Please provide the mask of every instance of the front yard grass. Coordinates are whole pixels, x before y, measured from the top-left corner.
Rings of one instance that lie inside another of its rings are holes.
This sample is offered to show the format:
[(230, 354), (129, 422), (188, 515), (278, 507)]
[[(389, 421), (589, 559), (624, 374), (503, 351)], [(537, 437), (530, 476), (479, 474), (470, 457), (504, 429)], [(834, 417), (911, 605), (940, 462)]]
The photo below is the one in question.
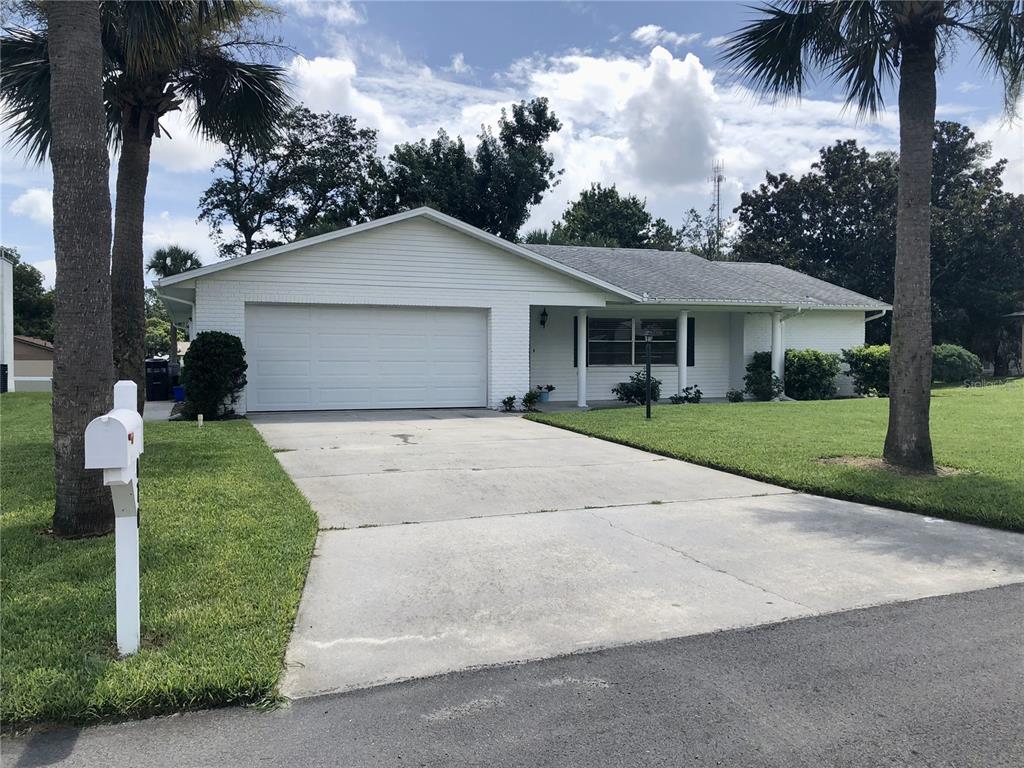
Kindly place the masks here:
[(207, 423), (201, 430), (193, 423), (147, 423), (141, 469), (141, 651), (121, 661), (115, 651), (114, 537), (62, 542), (47, 535), (53, 504), (49, 395), (10, 393), (0, 399), (0, 452), (2, 619), (0, 718), (8, 729), (39, 721), (85, 722), (105, 718), (134, 717), (221, 704), (258, 702), (274, 693), (317, 531), (317, 518), (252, 425), (243, 420)]
[(810, 402), (711, 404), (696, 406), (658, 405), (647, 423), (640, 408), (532, 415), (527, 418), (593, 436), (815, 494), (870, 503), (957, 520), (1024, 531), (1024, 379), (986, 387), (937, 389), (932, 393), (931, 426), (936, 463), (963, 471), (943, 476), (903, 476), (888, 470), (821, 462), (823, 458), (846, 456), (881, 457), (887, 422), (888, 401), (881, 399), (856, 399)]

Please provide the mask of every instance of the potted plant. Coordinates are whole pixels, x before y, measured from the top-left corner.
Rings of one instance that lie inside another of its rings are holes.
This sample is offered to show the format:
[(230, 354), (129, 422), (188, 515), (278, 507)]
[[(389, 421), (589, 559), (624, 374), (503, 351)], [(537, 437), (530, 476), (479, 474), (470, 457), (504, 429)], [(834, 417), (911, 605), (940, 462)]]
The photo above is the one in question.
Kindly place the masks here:
[(536, 390), (539, 396), (539, 402), (544, 403), (549, 402), (550, 397), (550, 393), (556, 389), (555, 385), (548, 384), (546, 385), (537, 385)]

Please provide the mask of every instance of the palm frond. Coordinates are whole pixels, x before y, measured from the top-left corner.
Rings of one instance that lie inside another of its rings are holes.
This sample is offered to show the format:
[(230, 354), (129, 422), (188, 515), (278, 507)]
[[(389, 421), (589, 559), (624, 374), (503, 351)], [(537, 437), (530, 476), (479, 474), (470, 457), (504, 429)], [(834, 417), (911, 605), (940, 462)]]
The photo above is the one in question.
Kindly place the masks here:
[(279, 120), (292, 103), (286, 88), (286, 77), (283, 69), (272, 65), (239, 61), (227, 55), (220, 49), (211, 49), (198, 56), (193, 67), (181, 75), (177, 83), (179, 92), (193, 107), (192, 129), (207, 137), (221, 141), (238, 141), (256, 146), (266, 144), (276, 132)]
[(978, 53), (982, 66), (991, 74), (1001, 78), (1004, 88), (1004, 108), (1009, 115), (1015, 117), (1024, 84), (1024, 0), (976, 2), (971, 4), (968, 17), (962, 20), (959, 25), (978, 44)]
[(757, 9), (763, 17), (744, 26), (724, 44), (723, 58), (737, 69), (740, 76), (756, 88), (773, 96), (800, 95), (807, 83), (807, 60), (819, 58), (817, 50), (833, 45), (838, 33), (830, 34), (828, 25), (833, 22), (833, 15), (828, 5), (810, 0), (789, 0), (783, 3), (775, 3)]
[(885, 9), (868, 2), (855, 2), (847, 5), (839, 20), (842, 33), (842, 42), (823, 65), (831, 64), (830, 75), (836, 82), (841, 83), (847, 95), (847, 104), (855, 104), (859, 111), (875, 114), (884, 107), (884, 94), (886, 87), (892, 85), (898, 74), (897, 48), (892, 36), (891, 25), (884, 15)]
[(0, 98), (3, 102), (3, 123), (11, 129), (8, 142), (37, 163), (46, 159), (50, 142), (50, 72), (46, 34), (23, 28), (8, 29), (0, 41)]

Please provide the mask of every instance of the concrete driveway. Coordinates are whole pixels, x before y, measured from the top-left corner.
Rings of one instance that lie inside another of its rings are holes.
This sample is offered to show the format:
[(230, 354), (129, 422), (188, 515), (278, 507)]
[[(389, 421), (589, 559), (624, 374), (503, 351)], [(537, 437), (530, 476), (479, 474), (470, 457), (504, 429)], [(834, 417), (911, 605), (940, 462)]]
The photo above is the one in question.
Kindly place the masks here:
[(1024, 536), (802, 494), (489, 411), (449, 410), (258, 415), (251, 418), (320, 516), (321, 530), (286, 660), (283, 694), (296, 697), (351, 689), (482, 665), (550, 657), (581, 650), (694, 634), (1024, 581)]

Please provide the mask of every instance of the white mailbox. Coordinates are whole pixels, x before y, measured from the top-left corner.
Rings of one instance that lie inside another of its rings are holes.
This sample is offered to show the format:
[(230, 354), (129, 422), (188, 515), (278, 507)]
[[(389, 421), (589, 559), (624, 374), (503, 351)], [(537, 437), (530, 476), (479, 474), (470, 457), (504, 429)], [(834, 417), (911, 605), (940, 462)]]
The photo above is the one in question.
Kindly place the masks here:
[(139, 550), (138, 459), (143, 450), (143, 421), (136, 409), (137, 386), (133, 381), (118, 381), (114, 387), (114, 409), (91, 421), (85, 431), (85, 469), (103, 469), (104, 483), (111, 488), (115, 517), (115, 547), (117, 638), (119, 652), (124, 656), (136, 652), (140, 644), (139, 573)]

